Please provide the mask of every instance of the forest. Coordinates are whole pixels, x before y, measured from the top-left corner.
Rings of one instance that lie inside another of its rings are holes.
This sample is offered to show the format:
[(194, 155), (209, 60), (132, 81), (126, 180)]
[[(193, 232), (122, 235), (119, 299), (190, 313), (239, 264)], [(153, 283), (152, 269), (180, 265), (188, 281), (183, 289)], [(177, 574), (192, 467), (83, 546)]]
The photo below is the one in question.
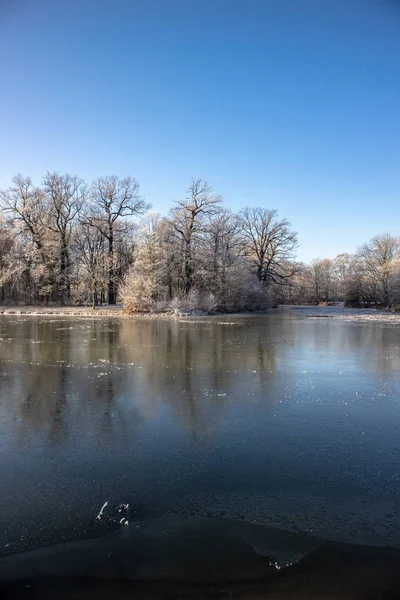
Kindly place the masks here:
[(262, 310), (281, 304), (325, 304), (341, 302), (350, 307), (375, 306), (394, 309), (400, 305), (400, 238), (386, 233), (377, 236), (362, 246), (353, 254), (340, 254), (333, 259), (315, 258), (309, 265), (297, 261), (298, 238), (289, 221), (272, 208), (248, 206), (234, 214), (207, 180), (193, 178), (181, 199), (174, 201), (166, 216), (151, 211), (151, 206), (141, 194), (138, 181), (131, 177), (103, 176), (88, 184), (76, 176), (47, 172), (39, 185), (34, 185), (31, 178), (16, 174), (10, 187), (0, 191), (0, 300), (1, 304), (89, 305), (94, 306), (122, 302), (126, 312), (201, 311), (207, 313)]

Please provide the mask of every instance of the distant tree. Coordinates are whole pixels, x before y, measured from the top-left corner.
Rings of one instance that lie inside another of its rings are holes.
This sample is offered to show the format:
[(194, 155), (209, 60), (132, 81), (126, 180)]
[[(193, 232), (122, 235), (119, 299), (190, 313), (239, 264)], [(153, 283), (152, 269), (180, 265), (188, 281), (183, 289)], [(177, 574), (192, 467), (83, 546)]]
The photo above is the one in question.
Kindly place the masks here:
[(30, 178), (18, 174), (13, 179), (13, 185), (5, 190), (0, 190), (0, 202), (10, 228), (20, 241), (22, 250), (20, 254), (22, 260), (25, 264), (26, 280), (26, 285), (32, 289), (32, 299), (43, 298), (47, 301), (52, 298), (55, 287), (55, 243), (54, 236), (49, 229), (49, 216), (46, 207), (46, 194), (42, 188), (34, 186)]
[(126, 311), (131, 312), (148, 311), (154, 308), (157, 301), (165, 298), (166, 292), (164, 281), (164, 255), (162, 245), (162, 216), (150, 212), (146, 214), (139, 224), (136, 234), (136, 238), (132, 264), (129, 269), (121, 287), (121, 295)]
[(385, 306), (390, 306), (393, 299), (393, 295), (395, 284), (395, 274), (397, 270), (400, 258), (400, 239), (389, 234), (383, 234), (373, 238), (372, 240), (360, 248), (357, 253), (357, 259), (361, 277), (362, 287), (362, 293), (365, 300), (379, 303)]
[(337, 287), (337, 292), (338, 296), (342, 301), (345, 299), (349, 283), (349, 279), (352, 260), (353, 260), (353, 256), (347, 253), (343, 253), (336, 256), (333, 261), (333, 267), (334, 275)]
[(254, 269), (259, 281), (267, 285), (272, 283), (283, 285), (297, 272), (297, 265), (295, 261), (295, 252), (298, 246), (296, 233), (292, 230), (289, 222), (285, 219), (277, 220), (277, 210), (258, 207), (245, 207), (238, 213), (238, 223), (240, 234), (240, 248), (243, 255)]
[(377, 236), (361, 247), (355, 255), (339, 254), (334, 260), (317, 258), (307, 265), (296, 262), (297, 236), (288, 220), (279, 218), (276, 210), (259, 207), (245, 207), (236, 215), (222, 205), (222, 198), (207, 181), (199, 178), (192, 179), (184, 199), (175, 202), (167, 217), (147, 212), (150, 206), (140, 194), (137, 181), (129, 177), (121, 179), (114, 175), (97, 178), (89, 188), (79, 177), (47, 171), (40, 186), (34, 185), (29, 177), (16, 174), (10, 187), (0, 191), (0, 302), (9, 303), (65, 302), (84, 303), (115, 303), (118, 293), (129, 312), (146, 310), (219, 311), (261, 310), (279, 303), (307, 303), (343, 300), (348, 307), (375, 303), (392, 308), (400, 306), (400, 238), (387, 234)]
[(140, 195), (138, 182), (130, 177), (119, 179), (116, 175), (101, 177), (94, 181), (89, 191), (90, 204), (86, 216), (86, 222), (97, 229), (107, 241), (108, 265), (108, 304), (116, 304), (116, 280), (115, 247), (116, 237), (126, 234), (128, 224), (124, 220), (144, 214), (151, 207)]
[(70, 271), (71, 267), (70, 258), (70, 244), (74, 224), (77, 222), (78, 215), (87, 196), (87, 189), (85, 183), (80, 178), (66, 174), (62, 176), (55, 172), (51, 173), (47, 172), (43, 180), (43, 189), (45, 194), (47, 218), (47, 228), (55, 235), (55, 239), (58, 247), (59, 259), (59, 273), (57, 289), (58, 300), (62, 303), (69, 301), (71, 292), (70, 281)]
[(158, 224), (157, 229), (161, 251), (161, 257), (160, 272), (162, 276), (162, 284), (165, 290), (166, 299), (172, 300), (175, 295), (181, 295), (182, 289), (182, 240), (178, 237), (171, 219), (163, 217)]
[[(80, 223), (76, 231), (72, 241), (72, 250), (78, 275), (78, 281), (83, 283), (84, 292), (83, 296), (86, 300), (90, 294), (93, 309), (99, 304), (99, 294), (107, 283), (108, 267), (106, 257), (105, 238), (97, 228), (91, 226), (87, 223)], [(78, 298), (81, 296), (78, 291)]]
[(279, 286), (275, 291), (277, 298), (278, 304), (310, 304), (315, 302), (314, 292), (312, 278), (313, 280), (311, 266), (304, 263), (297, 263), (296, 272), (290, 280), (289, 285), (283, 286)]
[(344, 306), (351, 308), (359, 308), (366, 300), (363, 288), (361, 262), (358, 256), (354, 254), (351, 258), (346, 269), (346, 274), (344, 294)]
[(8, 217), (11, 224), (17, 226), (17, 231), (28, 236), (35, 247), (39, 252), (44, 262), (45, 260), (46, 222), (45, 195), (43, 189), (33, 186), (31, 179), (18, 174), (13, 179), (13, 186), (5, 190), (0, 190), (0, 199), (3, 210)]
[(151, 280), (154, 290), (160, 288), (163, 274), (162, 271), (163, 254), (161, 242), (162, 238), (161, 226), (162, 220), (160, 215), (149, 211), (141, 221), (138, 228), (136, 236), (136, 245), (134, 253), (134, 263), (133, 265), (136, 270), (140, 270), (147, 279)]
[(14, 250), (16, 243), (15, 236), (12, 235), (12, 230), (7, 226), (7, 222), (0, 217), (0, 302), (5, 302), (7, 291), (10, 295), (10, 283), (12, 287), (19, 281), (21, 274), (18, 263), (16, 265), (13, 259)]
[(311, 261), (310, 272), (315, 299), (317, 303), (324, 302), (328, 303), (331, 298), (331, 292), (333, 285), (333, 262), (329, 259), (320, 259), (318, 258)]
[(235, 216), (229, 209), (220, 208), (216, 214), (211, 218), (199, 245), (198, 262), (200, 273), (198, 287), (203, 288), (209, 294), (209, 302), (213, 301), (217, 310), (225, 310), (229, 295), (229, 286), (235, 285), (232, 280), (231, 270), (238, 266), (238, 224)]
[(222, 201), (222, 197), (214, 192), (214, 190), (210, 183), (199, 178), (193, 179), (192, 180), (187, 191), (187, 196), (182, 200), (175, 201), (175, 206), (171, 211), (171, 222), (180, 242), (181, 251), (181, 255), (183, 290), (185, 294), (189, 293), (193, 286), (194, 268), (194, 246), (199, 237), (205, 234), (210, 219), (217, 214), (220, 205)]

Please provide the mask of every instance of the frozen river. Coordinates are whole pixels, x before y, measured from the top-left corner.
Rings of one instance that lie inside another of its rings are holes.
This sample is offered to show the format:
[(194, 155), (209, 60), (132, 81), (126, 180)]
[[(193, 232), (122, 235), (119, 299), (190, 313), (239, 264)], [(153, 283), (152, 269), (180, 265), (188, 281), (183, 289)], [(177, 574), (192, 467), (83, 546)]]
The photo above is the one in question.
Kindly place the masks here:
[(400, 546), (399, 494), (400, 368), (400, 327), (388, 322), (358, 322), (305, 317), (300, 312), (273, 311), (265, 316), (235, 316), (171, 320), (14, 316), (0, 316), (0, 554), (99, 533), (94, 518), (103, 502), (130, 502), (140, 515), (168, 512), (245, 520), (340, 541)]

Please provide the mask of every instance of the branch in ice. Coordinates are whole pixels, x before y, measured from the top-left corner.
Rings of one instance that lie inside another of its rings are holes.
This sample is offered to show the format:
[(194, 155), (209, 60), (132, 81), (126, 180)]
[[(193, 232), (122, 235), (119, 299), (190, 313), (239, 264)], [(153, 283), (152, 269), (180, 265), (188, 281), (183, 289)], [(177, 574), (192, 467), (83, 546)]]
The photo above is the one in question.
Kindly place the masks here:
[(98, 514), (96, 518), (96, 519), (101, 520), (103, 518), (104, 510), (108, 505), (108, 504), (107, 500), (103, 505)]

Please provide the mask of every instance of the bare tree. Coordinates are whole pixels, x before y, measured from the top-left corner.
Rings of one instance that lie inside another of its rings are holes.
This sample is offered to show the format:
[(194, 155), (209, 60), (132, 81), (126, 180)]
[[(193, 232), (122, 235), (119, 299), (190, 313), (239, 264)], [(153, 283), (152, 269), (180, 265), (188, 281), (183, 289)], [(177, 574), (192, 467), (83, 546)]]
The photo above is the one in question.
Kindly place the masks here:
[(338, 297), (343, 301), (345, 299), (349, 282), (349, 279), (351, 271), (351, 264), (353, 259), (352, 255), (346, 253), (342, 253), (333, 258), (333, 265), (335, 280), (336, 280)]
[(318, 304), (322, 301), (328, 303), (331, 298), (331, 293), (333, 285), (333, 265), (330, 259), (324, 259), (316, 258), (311, 263), (310, 270), (310, 274), (315, 300)]
[(36, 281), (37, 291), (40, 297), (45, 298), (47, 303), (53, 294), (55, 285), (55, 269), (54, 240), (48, 226), (49, 219), (46, 209), (46, 197), (43, 188), (33, 186), (31, 179), (18, 174), (13, 179), (13, 185), (6, 190), (0, 190), (0, 202), (4, 212), (8, 219), (8, 224), (20, 239), (22, 245), (29, 283)]
[(13, 186), (5, 190), (0, 190), (0, 199), (4, 212), (9, 215), (9, 222), (14, 225), (17, 225), (19, 232), (29, 236), (32, 242), (44, 259), (44, 251), (46, 228), (45, 217), (46, 213), (45, 208), (45, 194), (42, 188), (33, 186), (32, 182), (30, 177), (24, 177), (18, 173), (13, 179)]
[(16, 276), (18, 280), (20, 273), (17, 274), (17, 270), (13, 264), (12, 256), (15, 243), (15, 238), (12, 234), (11, 228), (7, 227), (7, 223), (0, 217), (0, 301), (4, 302), (6, 295), (6, 290), (8, 285), (14, 281), (15, 284)]
[(70, 252), (69, 248), (72, 234), (73, 226), (76, 221), (87, 195), (86, 186), (80, 178), (66, 174), (62, 176), (55, 172), (51, 173), (47, 172), (43, 180), (43, 188), (46, 195), (47, 207), (48, 211), (47, 226), (49, 230), (55, 234), (59, 247), (58, 249), (60, 262), (59, 267), (60, 274), (57, 289), (59, 300), (62, 303), (70, 298)]
[(171, 220), (167, 218), (162, 218), (157, 227), (157, 233), (159, 237), (159, 242), (161, 250), (161, 262), (160, 267), (161, 281), (166, 293), (166, 299), (172, 300), (176, 292), (179, 293), (181, 289), (181, 276), (182, 242), (179, 238)]
[(400, 258), (400, 239), (389, 234), (385, 234), (374, 237), (371, 241), (360, 248), (357, 254), (358, 263), (361, 272), (362, 288), (362, 292), (365, 300), (379, 303), (385, 306), (390, 306), (392, 299), (394, 281), (394, 277)]
[(364, 286), (362, 280), (362, 273), (361, 262), (357, 255), (352, 255), (346, 269), (346, 274), (344, 294), (344, 304), (346, 307), (357, 308), (361, 306), (366, 299), (365, 296), (365, 290), (363, 291)]
[(292, 230), (289, 222), (285, 219), (277, 220), (278, 211), (259, 207), (245, 207), (238, 213), (238, 223), (240, 230), (240, 244), (241, 252), (255, 270), (258, 280), (266, 284), (274, 283), (282, 285), (296, 273), (295, 252), (298, 246), (296, 233)]
[(214, 192), (214, 190), (210, 183), (199, 178), (193, 178), (187, 191), (187, 195), (183, 200), (175, 201), (176, 206), (171, 210), (171, 220), (182, 245), (183, 265), (182, 273), (184, 294), (188, 295), (193, 285), (194, 264), (193, 259), (193, 248), (196, 238), (205, 233), (207, 223), (217, 212), (222, 201), (222, 197)]
[(78, 227), (73, 238), (72, 247), (72, 251), (74, 255), (77, 268), (82, 271), (83, 277), (81, 277), (85, 283), (85, 287), (90, 293), (91, 297), (92, 307), (94, 308), (98, 305), (99, 301), (98, 295), (107, 281), (108, 268), (105, 259), (105, 238), (97, 228), (93, 227), (86, 223), (81, 223)]
[(0, 302), (70, 302), (115, 303), (118, 291), (131, 311), (175, 309), (184, 311), (201, 310), (207, 311), (260, 310), (278, 303), (317, 302), (343, 299), (347, 306), (356, 306), (371, 303), (394, 307), (400, 303), (400, 238), (387, 234), (377, 236), (359, 249), (355, 255), (341, 254), (334, 259), (316, 259), (308, 265), (295, 262), (297, 235), (287, 220), (278, 218), (278, 211), (260, 207), (243, 208), (237, 216), (221, 206), (222, 198), (207, 181), (198, 178), (192, 179), (184, 199), (175, 202), (167, 218), (148, 213), (138, 226), (135, 218), (144, 214), (150, 206), (140, 195), (137, 181), (129, 177), (121, 179), (116, 176), (100, 177), (88, 188), (79, 177), (47, 172), (40, 186), (35, 186), (29, 177), (16, 174), (9, 189), (0, 190)]
[(204, 278), (211, 293), (216, 297), (218, 307), (222, 307), (227, 291), (228, 278), (227, 276), (229, 268), (233, 266), (237, 259), (238, 255), (238, 223), (235, 216), (229, 209), (220, 208), (216, 214), (212, 217), (207, 227), (201, 246), (200, 256)]
[(281, 285), (275, 286), (275, 298), (277, 304), (312, 304), (315, 300), (312, 283), (312, 275), (310, 266), (304, 263), (297, 263), (296, 272), (292, 278), (289, 281), (288, 285), (282, 286)]
[(144, 214), (151, 207), (140, 195), (138, 182), (130, 177), (119, 179), (116, 175), (97, 178), (92, 185), (89, 195), (90, 199), (90, 206), (86, 216), (86, 222), (97, 229), (107, 241), (108, 249), (108, 304), (116, 304), (116, 272), (114, 251), (116, 234), (122, 234), (126, 231), (127, 225), (123, 220)]

